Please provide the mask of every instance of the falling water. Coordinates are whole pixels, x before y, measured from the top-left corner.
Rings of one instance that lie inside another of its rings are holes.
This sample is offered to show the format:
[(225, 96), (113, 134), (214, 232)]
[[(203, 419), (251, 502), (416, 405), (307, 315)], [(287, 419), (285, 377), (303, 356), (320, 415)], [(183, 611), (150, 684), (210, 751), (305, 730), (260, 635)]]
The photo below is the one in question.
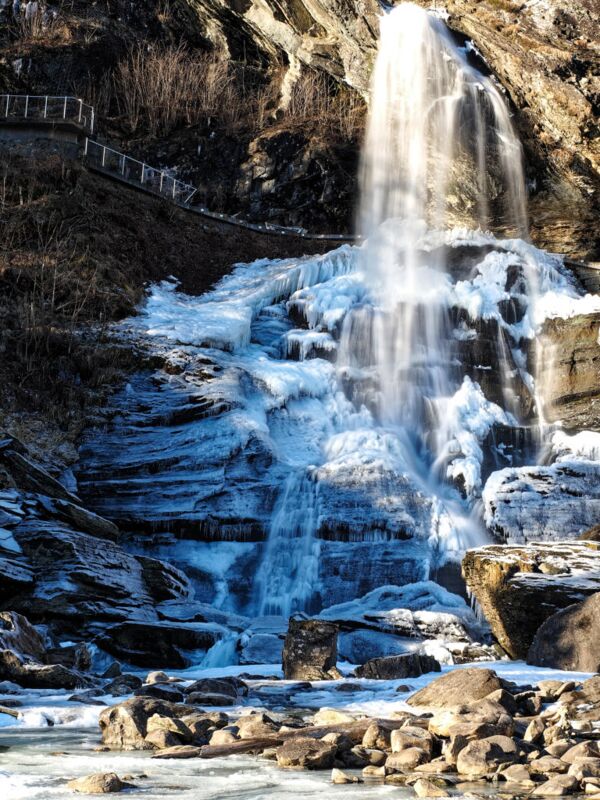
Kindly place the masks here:
[(489, 209), (498, 196), (503, 202), (502, 218), (514, 234), (526, 236), (527, 220), (521, 146), (513, 130), (505, 102), (493, 82), (469, 64), (465, 50), (455, 44), (443, 22), (412, 3), (403, 3), (382, 18), (379, 50), (372, 79), (370, 111), (362, 161), (359, 228), (367, 243), (363, 249), (364, 268), (372, 284), (377, 310), (368, 314), (369, 323), (366, 330), (364, 308), (348, 315), (345, 325), (350, 330), (357, 327), (357, 315), (363, 320), (361, 341), (353, 335), (344, 335), (339, 362), (342, 369), (352, 365), (372, 368), (377, 390), (377, 412), (381, 424), (409, 426), (421, 446), (429, 450), (434, 460), (443, 452), (448, 440), (443, 399), (451, 396), (459, 386), (451, 375), (449, 347), (451, 327), (445, 290), (448, 285), (444, 249), (426, 252), (421, 244), (426, 229), (444, 230), (456, 221), (456, 196), (473, 227), (489, 228)]
[[(502, 230), (524, 238), (527, 232), (526, 196), (520, 143), (513, 130), (506, 104), (495, 83), (470, 64), (466, 50), (456, 44), (442, 21), (412, 3), (403, 3), (382, 17), (379, 51), (373, 73), (368, 124), (362, 158), (358, 229), (366, 241), (361, 251), (361, 267), (370, 290), (370, 301), (355, 305), (344, 317), (336, 362), (340, 385), (352, 385), (352, 402), (369, 407), (375, 424), (402, 444), (405, 470), (419, 491), (432, 499), (433, 519), (428, 535), (432, 553), (431, 570), (482, 541), (482, 530), (447, 479), (448, 466), (455, 456), (462, 423), (452, 412), (452, 401), (463, 385), (463, 377), (452, 362), (452, 323), (447, 291), (452, 282), (447, 269), (445, 248), (426, 249), (423, 238), (427, 231), (443, 231), (459, 223), (475, 228), (490, 229), (492, 214)], [(305, 475), (292, 477), (279, 496), (257, 581), (258, 593), (256, 607), (261, 614), (284, 614), (307, 608), (317, 574), (315, 488)], [(499, 349), (504, 397), (510, 410), (514, 406), (508, 354), (502, 340)], [(469, 389), (480, 390), (465, 378)]]

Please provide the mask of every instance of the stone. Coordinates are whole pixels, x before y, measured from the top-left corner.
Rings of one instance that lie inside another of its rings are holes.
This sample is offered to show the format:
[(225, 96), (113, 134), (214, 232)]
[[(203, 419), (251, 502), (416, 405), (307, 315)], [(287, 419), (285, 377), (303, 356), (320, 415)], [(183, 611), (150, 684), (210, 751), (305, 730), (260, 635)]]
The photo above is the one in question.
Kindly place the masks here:
[(356, 669), (354, 673), (356, 677), (384, 680), (400, 679), (410, 677), (416, 677), (429, 672), (441, 672), (441, 666), (435, 658), (427, 655), (415, 653), (397, 655), (372, 659)]
[(463, 750), (470, 741), (487, 738), (496, 735), (501, 734), (502, 730), (496, 726), (488, 723), (474, 722), (453, 723), (446, 731), (449, 735), (449, 741), (447, 741), (443, 750), (445, 761), (450, 765), (456, 765), (456, 761), (459, 753)]
[(513, 764), (499, 772), (499, 777), (511, 784), (517, 784), (522, 787), (528, 789), (532, 788), (536, 785), (531, 779), (530, 773), (527, 767), (522, 764)]
[(181, 738), (171, 731), (158, 729), (148, 732), (145, 738), (145, 742), (158, 750), (162, 750), (181, 745), (182, 743)]
[(393, 730), (400, 728), (403, 722), (399, 719), (397, 723), (389, 721), (382, 722), (374, 721), (369, 725), (363, 737), (362, 743), (363, 747), (370, 749), (385, 750), (391, 748), (391, 734)]
[(580, 757), (582, 758), (577, 758), (572, 762), (567, 774), (575, 777), (578, 781), (582, 782), (587, 778), (593, 778), (600, 779), (600, 757)]
[(355, 717), (343, 711), (336, 709), (324, 707), (322, 708), (314, 715), (312, 724), (317, 725), (328, 725), (341, 724), (354, 721)]
[(98, 773), (69, 781), (67, 785), (71, 789), (76, 792), (86, 794), (96, 794), (115, 793), (121, 791), (128, 786), (114, 773)]
[(425, 687), (409, 697), (407, 701), (410, 706), (441, 707), (451, 707), (482, 699), (493, 692), (503, 688), (499, 678), (492, 670), (485, 668), (469, 668), (454, 670), (432, 681)]
[(210, 745), (220, 745), (229, 744), (236, 741), (240, 738), (238, 734), (239, 730), (236, 726), (226, 726), (213, 732), (209, 741)]
[(528, 663), (541, 666), (565, 670), (585, 672), (600, 672), (600, 591), (579, 603), (574, 604), (550, 616), (540, 627), (536, 633), (527, 656)]
[(228, 716), (222, 712), (195, 712), (193, 713), (186, 713), (181, 716), (181, 720), (185, 723), (195, 737), (204, 737), (210, 729), (220, 729), (227, 726), (229, 722)]
[(582, 758), (600, 758), (600, 745), (595, 741), (583, 741), (571, 747), (561, 756), (561, 761), (571, 764)]
[(359, 783), (360, 779), (356, 776), (349, 775), (341, 770), (337, 768), (333, 768), (331, 775), (331, 782), (335, 784), (342, 784)]
[(235, 705), (236, 700), (237, 699), (228, 694), (227, 695), (216, 693), (193, 692), (193, 693), (187, 695), (185, 699), (187, 704), (201, 706), (224, 707)]
[(288, 740), (276, 750), (278, 765), (285, 768), (326, 769), (331, 769), (335, 760), (336, 750), (335, 745), (307, 737), (295, 737)]
[(151, 697), (167, 701), (173, 703), (178, 703), (183, 701), (184, 697), (183, 692), (171, 685), (159, 684), (153, 683), (155, 684), (146, 684), (134, 690), (134, 696), (142, 696)]
[[(594, 542), (552, 542), (523, 545), (490, 545), (469, 550), (463, 559), (462, 570), (468, 588), (479, 604), (498, 642), (512, 658), (525, 659), (538, 629), (550, 616), (600, 590), (600, 551)], [(544, 564), (560, 565), (561, 572), (550, 575), (544, 571)]]
[(385, 765), (368, 765), (363, 768), (362, 774), (365, 778), (374, 779), (384, 779), (388, 773), (388, 771)]
[(412, 771), (418, 766), (427, 762), (430, 760), (430, 755), (426, 750), (421, 747), (411, 746), (389, 755), (386, 760), (385, 765), (387, 770)]
[(244, 739), (254, 738), (268, 736), (277, 732), (280, 726), (266, 714), (258, 712), (240, 716), (235, 723), (239, 732), (239, 738)]
[(337, 639), (338, 629), (334, 624), (314, 619), (304, 620), (291, 617), (289, 621), (288, 630), (283, 649), (283, 666), (284, 678), (288, 680), (320, 680), (331, 679), (331, 670), (336, 667), (337, 651)]
[[(181, 669), (189, 665), (185, 651), (210, 649), (217, 641), (218, 635), (213, 626), (204, 623), (180, 624), (172, 622), (149, 620), (138, 620), (134, 618), (113, 625), (96, 638), (96, 644), (113, 656), (129, 663), (144, 667), (160, 666), (164, 668)], [(149, 598), (148, 604), (153, 610), (153, 601)]]
[(414, 726), (405, 726), (402, 728), (391, 731), (390, 740), (392, 753), (398, 753), (410, 747), (418, 747), (422, 749), (431, 757), (433, 750), (433, 738), (429, 732), (421, 728)]
[(569, 775), (555, 775), (549, 780), (543, 783), (533, 790), (530, 796), (537, 797), (559, 797), (576, 793), (579, 787), (579, 783), (576, 778)]
[(120, 674), (104, 686), (104, 692), (116, 697), (126, 695), (131, 693), (142, 686), (142, 680), (136, 675), (125, 673), (127, 674)]
[(70, 690), (88, 686), (90, 681), (80, 674), (61, 665), (43, 665), (26, 661), (10, 650), (0, 650), (0, 680), (8, 680), (17, 683), (24, 688), (41, 689), (66, 689)]
[(417, 797), (425, 798), (430, 797), (448, 797), (449, 793), (443, 788), (431, 781), (420, 777), (413, 785), (413, 789)]
[(44, 662), (46, 655), (46, 650), (42, 638), (38, 632), (29, 622), (26, 617), (13, 611), (0, 611), (0, 650), (10, 650), (39, 662)]
[(207, 678), (196, 680), (184, 689), (185, 694), (200, 693), (228, 695), (233, 699), (248, 694), (248, 688), (244, 681), (235, 677), (226, 677), (222, 678)]
[(155, 713), (148, 718), (146, 726), (147, 730), (147, 735), (155, 731), (167, 731), (173, 733), (180, 739), (182, 743), (188, 743), (193, 739), (193, 734), (184, 722), (180, 719), (173, 717), (166, 716)]
[[(511, 735), (513, 731), (513, 718), (497, 703), (484, 699), (481, 701), (452, 707), (441, 710), (433, 714), (428, 723), (430, 733), (446, 738), (459, 734), (469, 735), (469, 731), (482, 725), (493, 726), (496, 733)], [(461, 726), (469, 726), (465, 729)]]
[(145, 750), (152, 749), (152, 745), (146, 741), (148, 719), (155, 714), (167, 717), (174, 717), (183, 716), (185, 707), (172, 704), (161, 700), (145, 697), (136, 697), (102, 711), (99, 718), (99, 723), (103, 744), (112, 750)]
[(473, 778), (483, 777), (495, 772), (501, 764), (514, 762), (518, 757), (516, 745), (511, 738), (503, 736), (493, 736), (485, 739), (471, 741), (458, 754), (456, 765), (459, 774)]
[(561, 759), (549, 755), (531, 760), (529, 764), (529, 768), (532, 774), (539, 775), (548, 775), (554, 773), (566, 773), (568, 770), (568, 764)]
[(537, 742), (542, 739), (543, 734), (546, 726), (541, 718), (535, 716), (528, 725), (523, 736), (523, 741), (532, 743)]
[(145, 681), (146, 684), (169, 683), (168, 675), (164, 672), (160, 671), (153, 671), (148, 674)]

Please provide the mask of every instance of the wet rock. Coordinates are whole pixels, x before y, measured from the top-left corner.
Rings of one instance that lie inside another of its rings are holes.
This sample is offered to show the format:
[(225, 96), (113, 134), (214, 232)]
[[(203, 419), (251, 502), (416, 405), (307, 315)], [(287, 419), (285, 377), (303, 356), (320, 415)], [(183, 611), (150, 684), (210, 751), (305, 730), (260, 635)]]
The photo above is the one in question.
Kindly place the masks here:
[(441, 677), (434, 680), (425, 687), (411, 696), (407, 701), (409, 705), (414, 706), (447, 707), (460, 705), (482, 699), (491, 693), (503, 688), (501, 681), (493, 671), (485, 668), (470, 668), (454, 670)]
[(360, 779), (356, 776), (349, 775), (338, 768), (333, 768), (331, 775), (331, 782), (334, 784), (344, 784), (359, 783)]
[(429, 672), (439, 672), (442, 668), (436, 659), (428, 655), (413, 653), (372, 659), (355, 670), (355, 677), (385, 680), (391, 680), (412, 677), (416, 677)]
[(421, 798), (434, 797), (448, 797), (449, 793), (444, 788), (429, 780), (420, 777), (413, 785), (413, 789), (416, 795)]
[(533, 790), (531, 797), (559, 797), (576, 793), (579, 788), (579, 783), (576, 778), (569, 775), (556, 775), (549, 780), (543, 783)]
[(531, 776), (528, 768), (522, 764), (513, 764), (501, 771), (499, 776), (504, 780), (512, 784), (517, 784), (525, 789), (534, 788), (535, 784), (531, 779)]
[(318, 740), (302, 737), (294, 737), (278, 747), (276, 752), (278, 765), (287, 768), (332, 769), (337, 749), (335, 745)]
[(600, 590), (600, 552), (593, 542), (556, 542), (531, 545), (495, 545), (469, 550), (463, 559), (462, 570), (467, 586), (477, 600), (499, 643), (513, 658), (525, 658), (538, 629), (552, 614), (582, 600)]
[(20, 654), (41, 662), (46, 659), (46, 650), (42, 638), (35, 628), (30, 624), (26, 617), (13, 611), (0, 611), (0, 650), (12, 650)]
[(136, 697), (102, 711), (99, 718), (99, 722), (103, 744), (112, 750), (145, 750), (152, 749), (152, 745), (145, 741), (148, 719), (155, 714), (162, 716), (175, 718), (181, 716), (185, 713), (185, 706), (179, 706), (160, 700), (144, 697)]
[(28, 662), (9, 650), (0, 650), (0, 680), (14, 681), (24, 688), (43, 689), (67, 689), (71, 690), (89, 685), (89, 680), (80, 674), (60, 665), (45, 665)]
[(187, 695), (185, 699), (186, 703), (193, 705), (203, 706), (224, 707), (235, 705), (236, 699), (228, 694), (200, 692), (194, 692)]
[(538, 629), (527, 656), (528, 663), (557, 669), (587, 672), (600, 672), (600, 591), (579, 603), (567, 607), (548, 618)]
[(485, 776), (495, 772), (501, 764), (514, 762), (518, 756), (516, 745), (511, 738), (504, 736), (493, 736), (485, 739), (472, 741), (458, 754), (456, 765), (459, 774), (473, 778)]
[(285, 679), (300, 680), (324, 680), (334, 678), (337, 656), (337, 637), (338, 629), (334, 624), (314, 619), (296, 619), (292, 617), (289, 621), (288, 631), (285, 641), (283, 653), (283, 670)]
[(200, 693), (227, 695), (234, 699), (248, 694), (248, 686), (244, 681), (236, 677), (225, 677), (223, 678), (206, 678), (194, 681), (184, 689), (185, 694)]
[(430, 761), (430, 754), (420, 747), (410, 746), (398, 752), (393, 753), (387, 757), (385, 764), (387, 770), (412, 771), (418, 766)]
[(120, 792), (128, 786), (114, 773), (98, 773), (81, 778), (72, 780), (67, 783), (68, 787), (76, 792), (84, 794), (100, 794)]
[(82, 672), (86, 672), (90, 670), (92, 665), (92, 655), (87, 645), (84, 642), (65, 646), (53, 648), (49, 648), (46, 652), (46, 662), (52, 664), (60, 664), (76, 671)]
[(148, 592), (156, 603), (171, 600), (179, 600), (193, 597), (193, 591), (190, 581), (184, 573), (170, 564), (156, 559), (138, 555), (136, 557), (142, 568), (142, 577)]
[(112, 655), (130, 663), (145, 667), (158, 666), (167, 668), (180, 669), (188, 666), (189, 660), (183, 651), (194, 650), (208, 650), (218, 640), (220, 631), (212, 625), (201, 623), (182, 624), (148, 621), (127, 621), (112, 626), (104, 633), (97, 637), (97, 644)]
[(161, 671), (154, 671), (147, 674), (145, 682), (146, 684), (169, 683), (169, 679), (167, 674)]
[(113, 696), (117, 697), (130, 694), (131, 693), (142, 686), (142, 680), (137, 676), (130, 674), (122, 674), (117, 677), (104, 686), (104, 692)]
[(155, 698), (167, 701), (173, 703), (178, 703), (183, 702), (184, 696), (182, 692), (175, 687), (162, 684), (149, 684), (147, 685), (143, 685), (133, 691), (135, 695)]
[(236, 722), (239, 733), (239, 738), (244, 739), (259, 737), (268, 736), (274, 733), (279, 729), (279, 725), (267, 715), (259, 712), (260, 713), (249, 714), (240, 716)]

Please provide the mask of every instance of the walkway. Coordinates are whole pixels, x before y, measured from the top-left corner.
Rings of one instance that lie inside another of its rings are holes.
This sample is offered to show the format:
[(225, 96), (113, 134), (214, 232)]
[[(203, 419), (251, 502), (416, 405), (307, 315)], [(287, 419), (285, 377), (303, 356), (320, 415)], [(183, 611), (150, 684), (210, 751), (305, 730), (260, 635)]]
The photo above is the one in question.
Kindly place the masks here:
[(344, 234), (313, 234), (302, 228), (292, 228), (266, 223), (253, 223), (235, 216), (213, 212), (201, 205), (193, 203), (197, 193), (197, 188), (175, 178), (174, 170), (156, 168), (116, 150), (98, 141), (95, 136), (97, 118), (93, 107), (74, 97), (64, 96), (5, 95), (0, 95), (0, 138), (3, 128), (49, 129), (77, 134), (80, 155), (89, 169), (148, 193), (160, 196), (188, 211), (223, 223), (245, 228), (261, 234), (337, 242), (353, 242), (357, 237)]

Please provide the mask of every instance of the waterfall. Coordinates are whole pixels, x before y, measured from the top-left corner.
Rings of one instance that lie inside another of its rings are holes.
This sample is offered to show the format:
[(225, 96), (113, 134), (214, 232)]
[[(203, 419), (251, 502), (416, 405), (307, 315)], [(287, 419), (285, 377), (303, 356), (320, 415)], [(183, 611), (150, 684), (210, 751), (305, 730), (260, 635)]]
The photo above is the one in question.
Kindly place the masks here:
[(274, 512), (263, 558), (256, 579), (256, 592), (255, 607), (260, 615), (275, 615), (289, 617), (294, 611), (309, 611), (317, 583), (319, 560), (319, 543), (314, 536), (317, 519), (316, 486), (310, 475), (303, 472), (294, 472), (288, 478), (280, 493)]
[[(357, 410), (365, 407), (372, 416), (370, 441), (395, 442), (388, 451), (399, 454), (393, 468), (409, 478), (416, 494), (431, 498), (431, 519), (422, 534), (430, 546), (430, 573), (450, 558), (459, 559), (466, 548), (481, 544), (487, 538), (471, 509), (456, 489), (461, 480), (465, 496), (472, 497), (481, 483), (482, 441), (494, 424), (512, 421), (517, 404), (512, 387), (512, 363), (500, 327), (497, 336), (501, 398), (508, 413), (485, 397), (479, 386), (457, 368), (451, 293), (454, 285), (447, 261), (448, 246), (431, 246), (431, 232), (446, 232), (458, 223), (484, 232), (493, 226), (518, 238), (527, 236), (526, 198), (521, 146), (513, 129), (507, 105), (495, 82), (471, 64), (467, 48), (458, 46), (441, 20), (412, 3), (403, 3), (382, 16), (379, 50), (373, 72), (367, 130), (362, 156), (357, 227), (365, 241), (358, 258), (358, 269), (367, 288), (364, 299), (351, 305), (342, 322), (336, 359), (337, 381)], [(279, 494), (257, 579), (255, 607), (260, 614), (281, 614), (310, 609), (318, 578), (318, 541), (315, 537), (317, 487), (305, 471), (292, 475)], [(351, 439), (351, 429), (342, 423), (335, 432), (342, 441)], [(387, 503), (386, 479), (382, 481), (381, 504)], [(533, 275), (534, 265), (525, 268)]]

